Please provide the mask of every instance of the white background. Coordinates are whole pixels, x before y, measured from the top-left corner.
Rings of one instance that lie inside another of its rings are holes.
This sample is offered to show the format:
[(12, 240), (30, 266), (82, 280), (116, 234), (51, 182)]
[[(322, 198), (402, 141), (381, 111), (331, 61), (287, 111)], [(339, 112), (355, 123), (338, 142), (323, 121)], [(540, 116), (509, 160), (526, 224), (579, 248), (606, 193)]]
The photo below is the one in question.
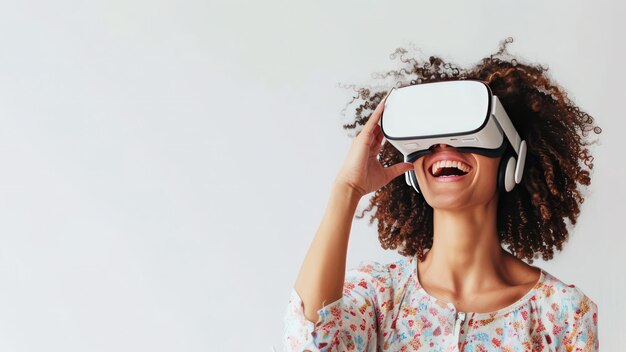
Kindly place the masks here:
[[(578, 222), (562, 252), (549, 262), (534, 262), (563, 281), (576, 284), (599, 305), (599, 329), (601, 350), (614, 351), (625, 345), (624, 325), (626, 288), (623, 221), (626, 173), (620, 136), (625, 129), (624, 116), (625, 4), (618, 1), (440, 1), (436, 2), (352, 1), (335, 2), (122, 0), (92, 1), (0, 1), (0, 322), (0, 351), (263, 351), (280, 350), (283, 314), (302, 259), (321, 219), (334, 178), (352, 141), (341, 126), (350, 116), (340, 114), (353, 93), (338, 84), (378, 84), (370, 74), (399, 68), (400, 62), (388, 56), (398, 47), (418, 47), (425, 57), (436, 54), (467, 68), (497, 50), (500, 41), (512, 35), (509, 51), (529, 61), (550, 66), (550, 75), (570, 92), (570, 97), (603, 128), (599, 144), (591, 148), (595, 158), (591, 185)], [(399, 259), (399, 254), (381, 250), (374, 226), (368, 226), (366, 219), (354, 221), (347, 265), (370, 259), (389, 261)]]

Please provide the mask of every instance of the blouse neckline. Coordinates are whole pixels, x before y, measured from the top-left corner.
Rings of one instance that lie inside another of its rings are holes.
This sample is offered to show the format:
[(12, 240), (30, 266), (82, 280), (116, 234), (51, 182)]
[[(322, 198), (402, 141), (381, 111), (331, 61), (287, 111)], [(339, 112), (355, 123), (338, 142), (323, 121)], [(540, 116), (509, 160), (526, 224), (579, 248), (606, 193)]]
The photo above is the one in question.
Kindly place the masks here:
[[(479, 320), (492, 319), (510, 312), (528, 303), (528, 301), (535, 298), (535, 295), (545, 282), (546, 278), (546, 274), (543, 269), (535, 266), (534, 267), (540, 269), (540, 277), (532, 288), (524, 295), (512, 304), (494, 311), (488, 312), (464, 312), (475, 320)], [(417, 290), (434, 302), (440, 305), (446, 306), (452, 311), (457, 312), (456, 308), (452, 302), (445, 302), (429, 294), (422, 286), (419, 281), (417, 266), (418, 261), (414, 256), (410, 259), (413, 263), (413, 272), (415, 279), (415, 285)]]

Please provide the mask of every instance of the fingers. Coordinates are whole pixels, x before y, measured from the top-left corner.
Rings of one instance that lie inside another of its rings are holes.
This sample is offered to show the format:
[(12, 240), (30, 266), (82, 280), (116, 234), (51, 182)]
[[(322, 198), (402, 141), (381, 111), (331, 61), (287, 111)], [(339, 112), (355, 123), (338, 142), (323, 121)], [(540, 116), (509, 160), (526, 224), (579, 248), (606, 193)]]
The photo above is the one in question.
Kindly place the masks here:
[(370, 154), (374, 153), (378, 153), (382, 147), (383, 134), (379, 126), (376, 126), (372, 134), (370, 146)]
[(414, 169), (414, 165), (411, 163), (405, 162), (401, 162), (392, 166), (385, 168), (385, 171), (387, 175), (387, 180), (391, 180), (401, 175), (410, 170)]
[(380, 143), (376, 143), (372, 145), (369, 150), (369, 158), (374, 157), (378, 158), (379, 156), (379, 154), (382, 148), (382, 144)]
[(367, 133), (371, 133), (376, 125), (378, 125), (378, 121), (379, 121), (383, 111), (384, 111), (384, 101), (385, 100), (381, 101), (367, 121), (366, 124), (363, 129), (363, 132)]
[(381, 143), (380, 142), (382, 141), (383, 137), (382, 130), (381, 132), (380, 126), (376, 125), (371, 133), (370, 142), (371, 142), (370, 146), (371, 145), (375, 142)]
[(371, 134), (380, 119), (384, 110), (384, 105), (388, 96), (393, 91), (393, 87), (378, 105), (375, 110), (369, 118), (364, 127), (362, 131), (366, 133), (367, 134)]

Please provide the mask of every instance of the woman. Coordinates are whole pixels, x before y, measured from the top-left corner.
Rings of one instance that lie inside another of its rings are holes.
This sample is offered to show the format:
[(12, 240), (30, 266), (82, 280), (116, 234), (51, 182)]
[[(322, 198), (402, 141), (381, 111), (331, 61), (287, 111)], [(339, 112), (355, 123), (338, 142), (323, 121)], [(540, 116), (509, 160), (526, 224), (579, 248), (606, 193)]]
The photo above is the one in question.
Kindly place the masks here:
[[(410, 163), (403, 163), (402, 155), (388, 143), (381, 144), (383, 137), (378, 123), (384, 108), (384, 91), (370, 97), (368, 89), (360, 92), (368, 101), (357, 110), (356, 123), (343, 127), (350, 129), (363, 124), (335, 181), (323, 219), (303, 263), (290, 298), (285, 321), (284, 347), (291, 351), (501, 351), (598, 351), (597, 305), (578, 288), (531, 264), (534, 258), (552, 259), (554, 249), (561, 250), (569, 235), (564, 218), (575, 224), (583, 198), (576, 184), (590, 185), (589, 171), (581, 169), (580, 160), (591, 170), (592, 160), (583, 138), (592, 127), (593, 119), (567, 99), (565, 91), (546, 77), (545, 68), (499, 59), (512, 39), (508, 38), (497, 53), (470, 70), (462, 70), (434, 56), (421, 68), (415, 60), (402, 60), (414, 65), (398, 72), (418, 75), (412, 84), (458, 79), (477, 79), (487, 83), (502, 103), (521, 137), (527, 141), (528, 149), (523, 180), (512, 192), (500, 193), (496, 187), (497, 171), (501, 157), (493, 158), (471, 153), (462, 153), (445, 144), (435, 145), (432, 153)], [(379, 238), (384, 249), (397, 249), (406, 258), (392, 263), (367, 262), (345, 273), (346, 256), (351, 223), (359, 200), (371, 192), (375, 192), (366, 211), (375, 210), (370, 221), (378, 220)], [(432, 166), (435, 160), (456, 160), (468, 174), (453, 182), (443, 182), (434, 175)], [(407, 186), (402, 174), (411, 169), (415, 170), (422, 195)], [(376, 109), (367, 117), (360, 116), (363, 107)]]

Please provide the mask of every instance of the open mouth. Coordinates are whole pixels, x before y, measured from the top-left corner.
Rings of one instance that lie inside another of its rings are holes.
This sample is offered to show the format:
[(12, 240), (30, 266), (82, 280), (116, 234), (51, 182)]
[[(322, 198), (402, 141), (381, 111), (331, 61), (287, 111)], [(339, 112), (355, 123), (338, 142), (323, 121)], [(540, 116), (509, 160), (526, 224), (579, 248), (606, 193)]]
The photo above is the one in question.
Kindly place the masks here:
[(432, 176), (436, 178), (440, 178), (461, 177), (469, 173), (471, 167), (464, 163), (456, 161), (443, 160), (434, 163), (429, 170)]

